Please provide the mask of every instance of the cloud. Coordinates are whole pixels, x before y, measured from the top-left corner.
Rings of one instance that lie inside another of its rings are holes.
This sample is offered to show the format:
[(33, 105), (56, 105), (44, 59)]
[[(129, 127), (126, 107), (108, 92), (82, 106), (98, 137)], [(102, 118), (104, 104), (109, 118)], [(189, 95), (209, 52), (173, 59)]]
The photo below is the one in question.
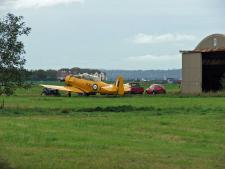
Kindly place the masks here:
[(180, 55), (159, 55), (145, 54), (147, 55), (138, 56), (128, 57), (128, 60), (136, 62), (148, 61), (155, 60), (170, 59), (174, 59), (180, 57)]
[(186, 34), (171, 34), (171, 33), (159, 35), (150, 35), (142, 33), (139, 33), (132, 38), (132, 42), (138, 44), (153, 44), (166, 43), (177, 42), (188, 41), (192, 41), (196, 40), (196, 37), (192, 35)]
[(85, 0), (0, 0), (0, 7), (4, 7), (21, 8), (34, 8), (47, 7), (57, 5), (63, 4), (76, 3), (81, 3)]
[(135, 68), (141, 67), (145, 69), (163, 69), (180, 68), (181, 66), (181, 56), (177, 54), (171, 55), (159, 55), (145, 54), (147, 55), (135, 56), (134, 56), (126, 58), (126, 63)]

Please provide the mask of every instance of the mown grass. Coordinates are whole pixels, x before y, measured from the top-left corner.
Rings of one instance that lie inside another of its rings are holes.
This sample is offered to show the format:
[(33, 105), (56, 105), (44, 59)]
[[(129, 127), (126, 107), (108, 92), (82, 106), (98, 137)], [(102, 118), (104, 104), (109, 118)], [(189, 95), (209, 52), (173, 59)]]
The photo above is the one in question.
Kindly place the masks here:
[(70, 98), (66, 97), (40, 97), (41, 88), (35, 87), (27, 91), (19, 90), (15, 96), (5, 98), (5, 109), (0, 110), (0, 164), (6, 168), (19, 169), (67, 169), (76, 168), (87, 169), (91, 168), (118, 169), (138, 169), (142, 168), (163, 169), (181, 169), (186, 168), (194, 169), (198, 168), (203, 169), (225, 169), (225, 98), (216, 96), (212, 97), (203, 95), (195, 97), (191, 96), (183, 96), (177, 93), (179, 89), (177, 86), (171, 86), (166, 96), (142, 96), (110, 97), (102, 96), (80, 97), (74, 96)]

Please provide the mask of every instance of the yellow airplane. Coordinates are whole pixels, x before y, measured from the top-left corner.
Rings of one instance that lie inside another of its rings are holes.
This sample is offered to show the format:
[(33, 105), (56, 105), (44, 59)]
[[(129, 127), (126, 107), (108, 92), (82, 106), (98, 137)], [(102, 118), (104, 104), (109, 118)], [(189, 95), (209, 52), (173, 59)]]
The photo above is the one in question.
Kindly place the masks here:
[(88, 96), (91, 95), (98, 93), (102, 95), (118, 95), (122, 96), (126, 93), (129, 93), (130, 91), (130, 87), (128, 84), (124, 84), (124, 80), (122, 76), (118, 76), (114, 84), (108, 84), (99, 80), (99, 79), (94, 76), (92, 76), (88, 74), (84, 74), (80, 75), (76, 75), (78, 76), (70, 75), (66, 76), (64, 80), (66, 85), (66, 86), (45, 85), (40, 85), (45, 88), (57, 90), (64, 91), (68, 92), (69, 96), (71, 96), (71, 92), (80, 94)]

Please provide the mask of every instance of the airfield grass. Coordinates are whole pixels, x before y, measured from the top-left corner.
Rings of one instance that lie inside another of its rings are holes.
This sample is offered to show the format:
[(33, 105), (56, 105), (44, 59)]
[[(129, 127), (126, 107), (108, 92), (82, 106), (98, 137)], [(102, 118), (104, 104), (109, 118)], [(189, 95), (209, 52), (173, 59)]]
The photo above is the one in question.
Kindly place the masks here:
[(159, 96), (151, 96), (143, 95), (119, 97), (107, 96), (96, 96), (84, 97), (74, 96), (70, 98), (65, 96), (59, 97), (48, 97), (40, 96), (41, 88), (36, 86), (28, 90), (19, 89), (14, 96), (9, 97), (5, 97), (5, 108), (0, 110), (0, 169), (97, 169), (101, 168), (108, 169), (184, 169), (225, 169), (225, 97), (223, 92), (216, 94), (205, 94), (198, 96), (184, 96), (179, 93), (179, 87), (175, 85), (167, 85), (168, 94)]

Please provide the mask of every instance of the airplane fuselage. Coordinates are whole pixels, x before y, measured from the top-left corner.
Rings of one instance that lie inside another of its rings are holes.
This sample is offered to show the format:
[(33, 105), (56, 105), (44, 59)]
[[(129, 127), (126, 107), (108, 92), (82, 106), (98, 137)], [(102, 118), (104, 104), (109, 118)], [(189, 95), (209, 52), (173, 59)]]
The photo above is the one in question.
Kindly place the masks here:
[(101, 81), (95, 81), (97, 82), (93, 81), (84, 79), (75, 78), (77, 77), (70, 75), (68, 76), (66, 76), (65, 81), (66, 85), (69, 86), (75, 87), (80, 89), (86, 93), (92, 93), (101, 92), (101, 88), (110, 85)]
[(98, 93), (104, 95), (118, 95), (122, 96), (126, 93), (129, 93), (130, 91), (130, 87), (128, 84), (124, 84), (124, 81), (122, 76), (118, 76), (114, 84), (108, 84), (104, 82), (97, 80), (96, 80), (95, 76), (94, 78), (90, 76), (82, 77), (72, 75), (68, 75), (67, 77), (66, 75), (65, 82), (66, 86), (43, 85), (40, 85), (46, 88), (58, 90), (63, 91), (67, 91), (71, 96), (71, 92), (80, 94), (89, 95), (95, 94)]

